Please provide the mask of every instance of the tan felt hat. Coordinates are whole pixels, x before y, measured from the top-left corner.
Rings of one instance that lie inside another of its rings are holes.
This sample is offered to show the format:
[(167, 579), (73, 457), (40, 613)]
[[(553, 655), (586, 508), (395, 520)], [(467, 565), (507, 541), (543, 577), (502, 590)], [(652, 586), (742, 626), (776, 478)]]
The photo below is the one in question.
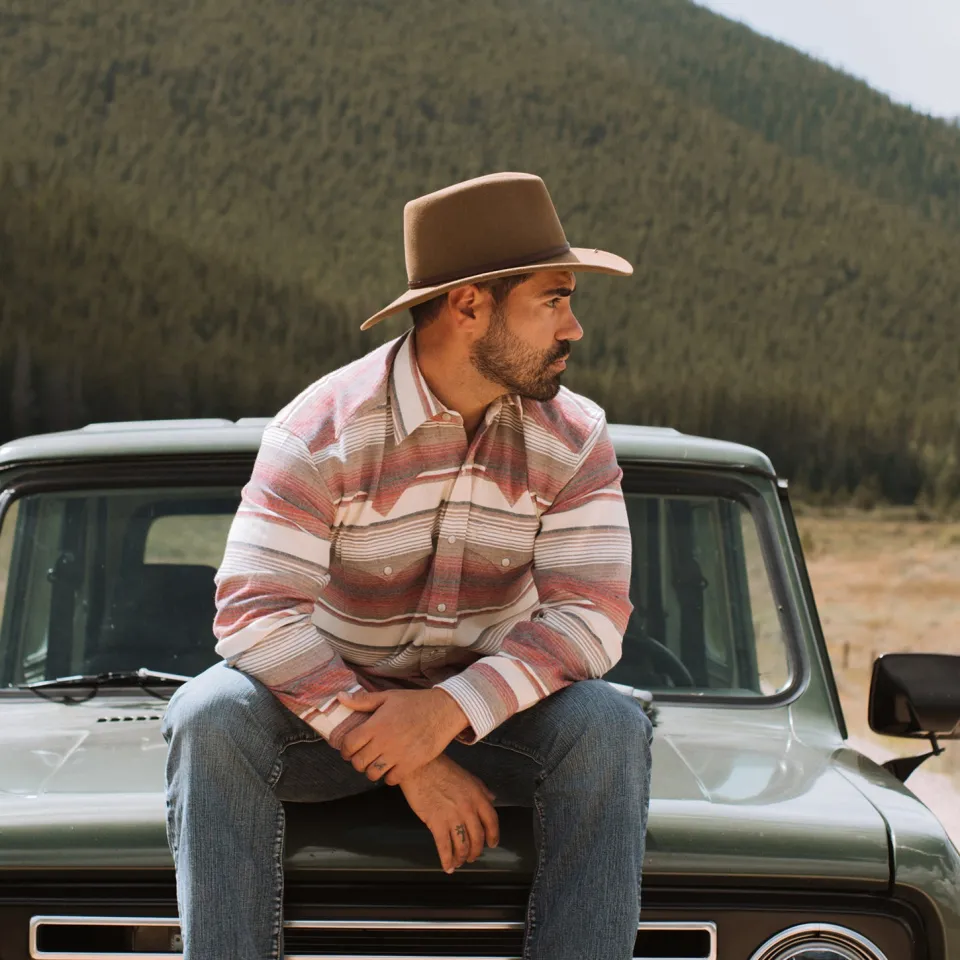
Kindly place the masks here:
[(523, 273), (547, 270), (586, 271), (628, 276), (634, 271), (630, 263), (616, 255), (595, 249), (570, 248), (544, 181), (536, 175), (505, 172), (484, 176), (458, 183), (408, 202), (404, 209), (404, 239), (408, 291), (360, 325), (364, 331), (384, 318), (462, 285)]

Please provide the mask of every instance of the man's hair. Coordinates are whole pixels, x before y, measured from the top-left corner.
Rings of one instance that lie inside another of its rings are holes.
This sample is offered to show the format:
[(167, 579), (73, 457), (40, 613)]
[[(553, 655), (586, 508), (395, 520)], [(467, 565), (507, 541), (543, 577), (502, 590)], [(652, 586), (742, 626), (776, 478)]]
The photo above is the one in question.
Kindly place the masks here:
[[(512, 290), (530, 278), (533, 274), (527, 273), (508, 276), (480, 282), (475, 285), (490, 292), (497, 307), (503, 304)], [(434, 320), (439, 314), (448, 294), (444, 293), (424, 302), (411, 307), (410, 311), (416, 330), (421, 330)]]

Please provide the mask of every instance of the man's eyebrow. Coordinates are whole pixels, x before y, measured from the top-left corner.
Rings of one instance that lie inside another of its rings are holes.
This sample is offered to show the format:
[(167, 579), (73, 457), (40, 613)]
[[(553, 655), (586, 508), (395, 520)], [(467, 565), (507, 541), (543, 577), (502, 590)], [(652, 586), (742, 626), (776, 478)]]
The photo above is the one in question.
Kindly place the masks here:
[(541, 296), (545, 296), (570, 297), (575, 292), (575, 288), (565, 287), (558, 287), (543, 291)]

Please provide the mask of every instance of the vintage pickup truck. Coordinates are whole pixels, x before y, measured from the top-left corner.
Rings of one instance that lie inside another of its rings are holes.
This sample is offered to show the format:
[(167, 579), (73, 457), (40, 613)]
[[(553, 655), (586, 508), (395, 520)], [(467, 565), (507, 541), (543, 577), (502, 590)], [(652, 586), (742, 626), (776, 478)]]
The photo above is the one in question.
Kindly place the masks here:
[[(960, 957), (960, 857), (937, 820), (904, 784), (910, 764), (880, 766), (850, 748), (787, 494), (767, 457), (758, 450), (660, 429), (612, 425), (633, 536), (632, 615), (621, 660), (606, 678), (656, 712), (653, 788), (637, 957), (694, 960), (945, 960)], [(265, 420), (108, 423), (10, 442), (0, 453), (0, 959), (170, 958), (181, 952), (173, 871), (165, 835), (161, 716), (175, 686), (216, 661), (211, 630), (214, 574)], [(290, 958), (519, 958), (524, 907), (533, 859), (529, 813), (520, 809), (501, 810), (502, 844), (452, 876), (442, 874), (430, 835), (390, 787), (358, 799), (289, 809), (285, 937)], [(869, 722), (878, 732), (922, 738), (957, 735), (960, 711), (960, 656), (887, 655), (874, 663)]]

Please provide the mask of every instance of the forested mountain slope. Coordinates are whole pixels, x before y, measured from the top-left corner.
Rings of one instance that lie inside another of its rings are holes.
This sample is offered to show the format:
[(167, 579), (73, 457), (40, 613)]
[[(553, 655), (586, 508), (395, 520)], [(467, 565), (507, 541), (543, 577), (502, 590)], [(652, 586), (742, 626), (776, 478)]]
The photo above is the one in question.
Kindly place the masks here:
[(571, 18), (594, 39), (642, 64), (653, 80), (757, 132), (792, 155), (810, 157), (855, 184), (893, 201), (909, 205), (924, 217), (960, 231), (960, 127), (919, 114), (872, 90), (866, 83), (835, 70), (786, 45), (758, 35), (744, 25), (718, 17), (706, 9), (683, 0), (598, 0), (589, 4), (571, 4), (564, 0), (544, 0), (560, 15)]
[[(584, 276), (577, 301), (587, 337), (576, 346), (568, 382), (604, 403), (611, 419), (656, 422), (761, 444), (784, 473), (815, 489), (850, 491), (864, 484), (898, 500), (960, 493), (956, 388), (960, 371), (960, 237), (945, 215), (933, 223), (909, 196), (892, 203), (889, 192), (780, 142), (665, 74), (652, 58), (574, 0), (443, 2), (431, 0), (261, 4), (248, 0), (50, 0), (43, 4), (15, 0), (0, 27), (0, 433), (6, 435), (107, 417), (270, 414), (316, 376), (405, 329), (398, 319), (360, 335), (358, 323), (405, 286), (400, 219), (405, 200), (459, 179), (495, 170), (531, 170), (545, 177), (572, 242), (606, 247), (632, 259), (638, 271), (630, 280)], [(619, 9), (642, 26), (667, 0), (597, 0), (596, 11)], [(720, 42), (728, 23), (696, 10), (691, 51), (712, 22)], [(886, 110), (886, 98), (860, 91), (868, 107)], [(913, 116), (912, 136), (923, 139), (929, 121)]]

